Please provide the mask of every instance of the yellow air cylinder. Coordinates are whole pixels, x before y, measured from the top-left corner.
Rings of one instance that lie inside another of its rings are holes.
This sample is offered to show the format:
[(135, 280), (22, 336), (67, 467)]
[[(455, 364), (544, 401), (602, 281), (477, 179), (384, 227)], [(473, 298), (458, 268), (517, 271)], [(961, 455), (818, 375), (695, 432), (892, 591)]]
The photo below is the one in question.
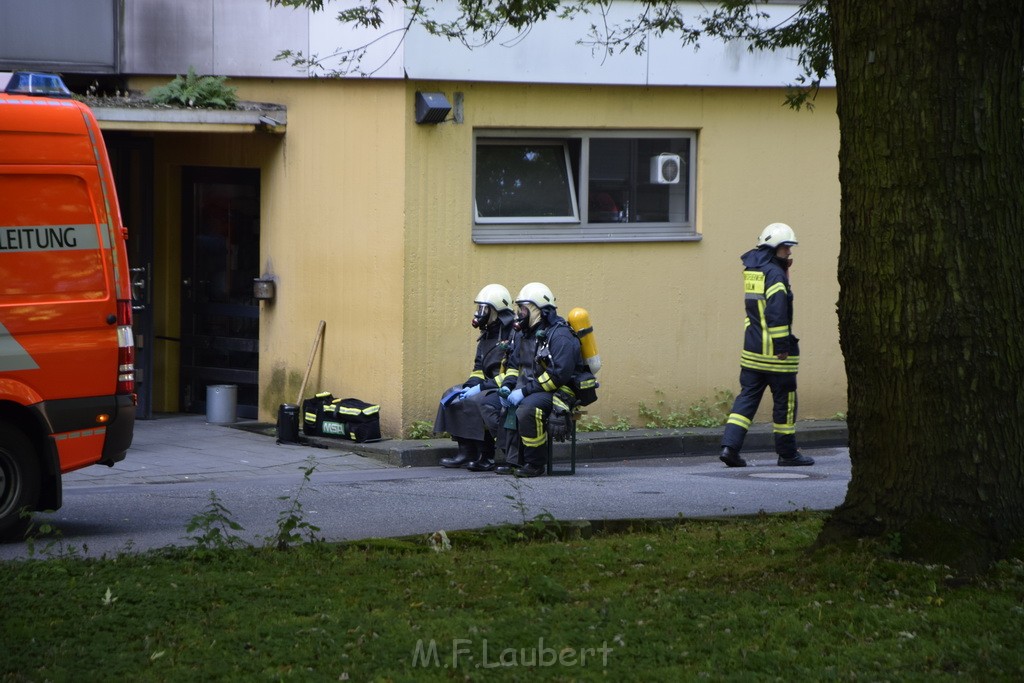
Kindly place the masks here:
[(568, 323), (581, 341), (581, 353), (592, 373), (597, 374), (601, 367), (601, 360), (589, 314), (586, 309), (578, 307), (572, 309), (568, 315)]

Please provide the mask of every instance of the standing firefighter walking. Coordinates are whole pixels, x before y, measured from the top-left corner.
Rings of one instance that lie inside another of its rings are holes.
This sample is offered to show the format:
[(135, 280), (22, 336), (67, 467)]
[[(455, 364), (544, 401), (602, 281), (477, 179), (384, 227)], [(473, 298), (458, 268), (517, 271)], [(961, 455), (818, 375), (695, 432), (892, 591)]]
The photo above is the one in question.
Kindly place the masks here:
[(784, 223), (773, 223), (764, 228), (755, 248), (743, 254), (746, 320), (740, 379), (741, 391), (734, 403), (724, 431), (720, 458), (728, 467), (744, 467), (747, 463), (740, 455), (745, 438), (766, 388), (771, 390), (773, 401), (773, 423), (774, 443), (779, 466), (805, 466), (814, 464), (814, 460), (797, 451), (795, 431), (797, 408), (797, 375), (799, 360), (798, 339), (792, 334), (793, 312), (793, 296), (788, 277), (792, 247), (798, 244), (793, 229)]

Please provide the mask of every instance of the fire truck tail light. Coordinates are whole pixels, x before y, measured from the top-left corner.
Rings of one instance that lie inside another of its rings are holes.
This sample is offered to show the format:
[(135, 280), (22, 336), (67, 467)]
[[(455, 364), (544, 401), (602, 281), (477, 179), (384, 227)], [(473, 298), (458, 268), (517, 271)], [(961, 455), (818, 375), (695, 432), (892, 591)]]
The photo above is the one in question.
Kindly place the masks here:
[(134, 339), (132, 329), (132, 312), (130, 300), (118, 300), (117, 305), (118, 359), (117, 394), (134, 394), (135, 382), (135, 371), (134, 366), (135, 352)]

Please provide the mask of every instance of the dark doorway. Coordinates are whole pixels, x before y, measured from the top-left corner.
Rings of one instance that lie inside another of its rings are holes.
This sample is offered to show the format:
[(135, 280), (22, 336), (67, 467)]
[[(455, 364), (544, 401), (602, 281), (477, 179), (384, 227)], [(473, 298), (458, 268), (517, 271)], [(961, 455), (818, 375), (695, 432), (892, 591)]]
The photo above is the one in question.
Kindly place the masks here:
[(253, 294), (253, 280), (258, 276), (260, 232), (260, 179), (258, 169), (183, 168), (182, 185), (182, 265), (181, 404), (184, 412), (206, 412), (207, 387), (211, 385), (237, 385), (237, 413), (239, 417), (255, 419), (258, 413), (258, 353), (259, 305)]
[(138, 399), (136, 417), (142, 419), (152, 418), (153, 364), (153, 313), (152, 309), (153, 235), (153, 147), (151, 139), (136, 137), (127, 134), (106, 132), (104, 136), (111, 162), (123, 223), (128, 230), (128, 255), (131, 274), (133, 305), (133, 334), (136, 348), (135, 367), (135, 386)]

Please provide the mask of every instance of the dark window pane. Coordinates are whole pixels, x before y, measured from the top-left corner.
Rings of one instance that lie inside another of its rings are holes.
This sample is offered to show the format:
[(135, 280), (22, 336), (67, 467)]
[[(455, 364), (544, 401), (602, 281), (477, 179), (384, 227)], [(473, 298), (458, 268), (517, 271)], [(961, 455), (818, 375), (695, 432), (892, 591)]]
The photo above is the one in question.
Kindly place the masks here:
[(477, 144), (476, 171), (476, 201), (478, 217), (485, 218), (572, 218), (576, 215), (564, 144), (560, 142), (556, 144), (493, 144), (482, 142)]
[(626, 138), (592, 138), (590, 144), (589, 187), (589, 222), (626, 222), (627, 216), (633, 172), (633, 140)]
[[(685, 138), (591, 138), (588, 192), (589, 223), (618, 222), (664, 222), (683, 223), (689, 219), (689, 140)], [(674, 182), (664, 182), (667, 178), (659, 178), (656, 169), (662, 162), (672, 166), (675, 160), (678, 155), (678, 174), (671, 178)], [(659, 155), (674, 155), (667, 160)]]

